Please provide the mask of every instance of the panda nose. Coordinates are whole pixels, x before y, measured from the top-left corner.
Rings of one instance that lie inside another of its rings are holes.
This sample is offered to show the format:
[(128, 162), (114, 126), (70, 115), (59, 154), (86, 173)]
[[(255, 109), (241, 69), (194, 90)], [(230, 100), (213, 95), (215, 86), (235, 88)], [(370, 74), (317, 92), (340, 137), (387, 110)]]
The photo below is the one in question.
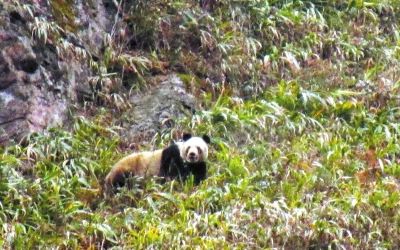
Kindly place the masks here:
[(189, 155), (189, 157), (195, 157), (195, 153), (194, 152), (190, 152)]

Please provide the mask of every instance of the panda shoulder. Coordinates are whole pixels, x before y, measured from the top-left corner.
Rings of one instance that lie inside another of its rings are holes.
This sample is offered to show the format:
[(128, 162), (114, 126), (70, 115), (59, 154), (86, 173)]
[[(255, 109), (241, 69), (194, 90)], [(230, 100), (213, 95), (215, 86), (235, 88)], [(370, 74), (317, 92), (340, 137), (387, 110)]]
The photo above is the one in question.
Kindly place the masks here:
[(161, 153), (169, 155), (174, 156), (177, 154), (180, 155), (180, 149), (183, 145), (183, 142), (177, 141), (178, 142), (173, 141), (168, 147), (164, 148), (163, 152)]

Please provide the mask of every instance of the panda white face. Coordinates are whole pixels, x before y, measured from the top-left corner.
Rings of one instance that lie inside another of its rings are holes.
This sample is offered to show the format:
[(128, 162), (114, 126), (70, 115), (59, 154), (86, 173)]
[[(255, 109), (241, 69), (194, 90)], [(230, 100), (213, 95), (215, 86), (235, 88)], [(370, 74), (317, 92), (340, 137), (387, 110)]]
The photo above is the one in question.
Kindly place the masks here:
[(199, 162), (203, 162), (207, 159), (208, 155), (208, 144), (210, 141), (209, 137), (206, 134), (202, 137), (191, 137), (191, 135), (187, 134), (188, 135), (184, 135), (184, 140), (180, 145), (180, 151), (182, 159), (186, 162), (193, 163)]

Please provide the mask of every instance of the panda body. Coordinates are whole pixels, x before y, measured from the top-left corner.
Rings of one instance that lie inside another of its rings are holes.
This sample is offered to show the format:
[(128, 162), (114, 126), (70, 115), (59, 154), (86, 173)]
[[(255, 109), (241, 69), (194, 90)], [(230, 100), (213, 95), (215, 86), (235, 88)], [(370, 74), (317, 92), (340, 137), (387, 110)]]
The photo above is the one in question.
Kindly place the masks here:
[(134, 153), (124, 157), (115, 164), (105, 179), (105, 183), (106, 187), (115, 186), (123, 186), (128, 178), (131, 176), (148, 177), (153, 176), (158, 176), (173, 179), (180, 178), (184, 181), (189, 175), (193, 175), (195, 184), (199, 183), (206, 178), (206, 174), (207, 170), (205, 161), (208, 156), (208, 143), (211, 141), (209, 137), (205, 135), (202, 137), (193, 137), (189, 134), (184, 134), (182, 142), (178, 142), (171, 144), (168, 148), (151, 151), (146, 151)]

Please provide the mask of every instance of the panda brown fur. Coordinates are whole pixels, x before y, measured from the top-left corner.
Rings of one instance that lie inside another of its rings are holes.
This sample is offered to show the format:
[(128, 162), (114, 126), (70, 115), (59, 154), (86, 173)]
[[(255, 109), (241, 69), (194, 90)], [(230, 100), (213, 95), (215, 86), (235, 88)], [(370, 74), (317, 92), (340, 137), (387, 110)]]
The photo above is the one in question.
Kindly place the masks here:
[(138, 176), (142, 177), (157, 176), (173, 179), (180, 178), (184, 180), (190, 175), (194, 176), (195, 185), (199, 183), (206, 178), (206, 166), (205, 162), (208, 157), (208, 144), (210, 143), (210, 139), (206, 134), (202, 137), (194, 137), (190, 134), (184, 134), (182, 142), (178, 142), (171, 144), (168, 148), (152, 151), (148, 151), (133, 153), (123, 158), (116, 163), (108, 174), (105, 179), (105, 184), (106, 188), (124, 185), (130, 176)]

